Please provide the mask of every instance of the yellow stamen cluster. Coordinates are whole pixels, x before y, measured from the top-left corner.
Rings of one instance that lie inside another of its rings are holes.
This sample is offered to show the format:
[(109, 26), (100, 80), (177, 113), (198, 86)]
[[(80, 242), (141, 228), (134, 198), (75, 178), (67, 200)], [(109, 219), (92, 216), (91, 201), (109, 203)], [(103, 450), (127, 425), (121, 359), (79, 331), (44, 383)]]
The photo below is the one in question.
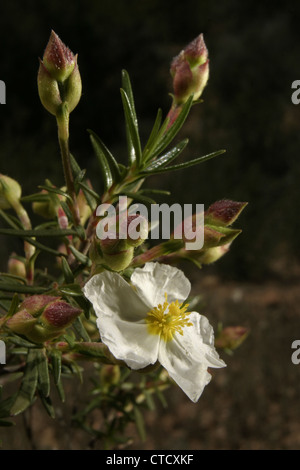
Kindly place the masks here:
[(177, 300), (169, 304), (167, 300), (167, 295), (165, 292), (165, 302), (155, 307), (147, 313), (146, 321), (148, 328), (150, 334), (158, 335), (166, 342), (171, 341), (173, 338), (176, 331), (183, 336), (183, 328), (186, 326), (192, 326), (192, 324), (189, 320), (188, 316), (191, 312), (187, 312), (188, 304), (184, 305)]

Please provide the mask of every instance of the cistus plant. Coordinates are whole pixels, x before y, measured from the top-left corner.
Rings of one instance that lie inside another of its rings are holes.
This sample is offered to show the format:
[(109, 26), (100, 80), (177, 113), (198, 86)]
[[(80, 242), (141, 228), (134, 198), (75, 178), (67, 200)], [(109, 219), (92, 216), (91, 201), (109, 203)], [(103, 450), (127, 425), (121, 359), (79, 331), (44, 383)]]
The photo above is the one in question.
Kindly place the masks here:
[[(94, 131), (88, 130), (92, 148), (99, 166), (99, 175), (88, 176), (70, 151), (69, 120), (81, 97), (82, 86), (77, 57), (52, 30), (49, 41), (39, 65), (37, 81), (39, 97), (46, 110), (55, 117), (65, 185), (61, 188), (47, 178), (33, 194), (23, 195), (20, 183), (5, 174), (0, 174), (0, 215), (5, 227), (0, 229), (1, 236), (19, 237), (24, 243), (24, 252), (10, 254), (7, 261), (7, 272), (0, 273), (0, 339), (7, 355), (0, 365), (0, 426), (14, 425), (14, 417), (22, 413), (30, 413), (36, 401), (40, 400), (49, 416), (55, 418), (53, 399), (56, 390), (62, 402), (69, 400), (65, 390), (65, 378), (83, 381), (92, 375), (93, 390), (86, 386), (87, 400), (79, 403), (73, 416), (73, 424), (83, 428), (101, 448), (117, 448), (127, 446), (126, 425), (134, 421), (140, 434), (144, 439), (143, 408), (154, 410), (157, 398), (166, 406), (165, 389), (177, 386), (195, 403), (211, 379), (210, 368), (225, 367), (224, 350), (229, 352), (238, 347), (248, 334), (243, 326), (225, 325), (219, 328), (215, 341), (213, 329), (206, 317), (196, 311), (198, 297), (191, 297), (191, 283), (178, 265), (186, 259), (200, 267), (214, 262), (226, 254), (240, 230), (231, 227), (247, 203), (225, 200), (213, 202), (204, 212), (204, 242), (201, 249), (187, 250), (184, 235), (181, 240), (175, 235), (180, 227), (175, 227), (169, 239), (150, 247), (147, 243), (150, 227), (141, 223), (139, 236), (133, 239), (128, 228), (138, 217), (129, 211), (137, 202), (148, 206), (156, 203), (155, 197), (167, 193), (157, 188), (144, 190), (143, 183), (152, 176), (182, 170), (205, 162), (223, 153), (223, 149), (182, 163), (173, 163), (187, 146), (188, 138), (171, 145), (184, 123), (193, 105), (199, 103), (209, 77), (208, 51), (202, 34), (196, 38), (173, 59), (170, 70), (173, 82), (172, 103), (165, 117), (159, 108), (151, 133), (145, 144), (141, 142), (130, 78), (126, 70), (122, 71), (121, 99), (124, 111), (128, 156), (127, 166), (121, 164)], [(104, 216), (96, 210), (102, 204), (114, 207), (116, 214), (113, 237), (109, 230), (101, 240), (97, 234), (97, 226)], [(124, 218), (124, 208), (120, 208), (119, 196), (126, 196), (128, 215)], [(41, 253), (46, 253), (51, 265), (42, 266), (39, 261)], [(102, 180), (102, 192), (96, 191), (92, 179)], [(89, 418), (96, 410), (101, 419), (94, 421)], [(41, 220), (33, 227), (31, 213)], [(191, 228), (197, 218), (194, 213)]]

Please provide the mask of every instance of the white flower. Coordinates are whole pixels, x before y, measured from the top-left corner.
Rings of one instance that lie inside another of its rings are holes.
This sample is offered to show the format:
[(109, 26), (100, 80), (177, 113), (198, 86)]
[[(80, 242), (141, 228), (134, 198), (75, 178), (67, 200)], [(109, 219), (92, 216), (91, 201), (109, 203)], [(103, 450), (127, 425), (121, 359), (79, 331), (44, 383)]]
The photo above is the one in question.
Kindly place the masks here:
[(158, 361), (168, 372), (170, 376), (182, 389), (194, 403), (198, 400), (205, 386), (209, 383), (211, 376), (207, 371), (208, 367), (218, 368), (226, 365), (220, 358), (214, 347), (214, 337), (213, 330), (206, 317), (196, 312), (187, 312), (188, 306), (183, 304), (190, 292), (191, 286), (189, 281), (179, 269), (167, 265), (156, 263), (147, 263), (142, 269), (137, 267), (131, 277), (131, 286), (119, 274), (107, 271), (92, 277), (84, 287), (85, 296), (89, 299), (93, 306), (97, 316), (97, 324), (102, 339), (116, 359), (124, 361), (131, 369), (141, 369)]

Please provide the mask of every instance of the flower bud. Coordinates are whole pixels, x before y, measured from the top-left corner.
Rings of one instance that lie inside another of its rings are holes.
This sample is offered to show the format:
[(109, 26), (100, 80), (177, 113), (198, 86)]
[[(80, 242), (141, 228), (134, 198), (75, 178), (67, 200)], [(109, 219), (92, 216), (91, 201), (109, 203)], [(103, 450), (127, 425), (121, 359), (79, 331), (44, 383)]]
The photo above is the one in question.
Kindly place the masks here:
[(73, 53), (60, 39), (56, 34), (52, 31), (40, 65), (38, 73), (38, 89), (40, 98), (43, 105), (51, 114), (58, 115), (62, 104), (67, 104), (69, 113), (75, 108), (80, 100), (82, 88), (81, 79), (77, 63), (77, 57)]
[(6, 327), (7, 327), (14, 332), (18, 334), (25, 335), (25, 336), (32, 331), (33, 327), (37, 323), (37, 319), (35, 318), (29, 313), (25, 310), (21, 310), (13, 315), (13, 316), (6, 321)]
[(81, 225), (84, 226), (84, 225), (88, 218), (92, 215), (92, 211), (91, 208), (87, 202), (87, 201), (83, 192), (81, 188), (80, 190), (77, 197), (78, 208), (79, 212)]
[(218, 226), (228, 226), (232, 224), (238, 217), (247, 204), (246, 202), (239, 202), (228, 200), (221, 200), (217, 201), (210, 206), (205, 213), (205, 221), (206, 223)]
[(8, 264), (8, 273), (17, 276), (24, 278), (26, 278), (26, 268), (23, 260), (18, 257), (17, 255), (13, 254), (12, 254), (9, 259)]
[(233, 350), (240, 346), (244, 340), (245, 340), (249, 333), (248, 329), (244, 327), (240, 326), (236, 326), (232, 327), (228, 327), (224, 328), (221, 332), (217, 334), (215, 341), (215, 346), (218, 348), (222, 348), (226, 349)]
[(11, 178), (0, 173), (0, 209), (8, 209), (12, 207), (12, 201), (18, 201), (21, 197), (22, 189), (18, 182)]
[(197, 100), (201, 95), (203, 90), (207, 83), (209, 76), (209, 67), (208, 52), (202, 34), (201, 34), (191, 42), (185, 49), (181, 51), (179, 55), (174, 58), (172, 62), (170, 71), (173, 78), (174, 100), (177, 105), (183, 104), (193, 94), (193, 100)]
[(64, 333), (65, 328), (71, 325), (75, 318), (81, 314), (82, 310), (72, 306), (58, 297), (43, 295), (34, 295), (25, 299), (21, 304), (18, 311), (10, 318), (6, 321), (6, 327), (18, 334), (24, 335), (28, 340), (38, 343), (50, 340)]
[(203, 250), (203, 252), (198, 254), (197, 259), (198, 262), (202, 264), (212, 264), (223, 256), (229, 251), (230, 243), (227, 243), (229, 244), (214, 247)]
[(70, 325), (82, 312), (81, 308), (77, 308), (72, 306), (66, 302), (58, 299), (53, 302), (49, 303), (44, 310), (40, 318), (41, 323), (49, 328), (58, 329), (63, 329)]
[(29, 297), (27, 297), (22, 303), (21, 302), (20, 309), (25, 310), (29, 313), (35, 317), (39, 316), (42, 312), (45, 307), (50, 303), (57, 300), (61, 298), (52, 296), (45, 295), (33, 295)]

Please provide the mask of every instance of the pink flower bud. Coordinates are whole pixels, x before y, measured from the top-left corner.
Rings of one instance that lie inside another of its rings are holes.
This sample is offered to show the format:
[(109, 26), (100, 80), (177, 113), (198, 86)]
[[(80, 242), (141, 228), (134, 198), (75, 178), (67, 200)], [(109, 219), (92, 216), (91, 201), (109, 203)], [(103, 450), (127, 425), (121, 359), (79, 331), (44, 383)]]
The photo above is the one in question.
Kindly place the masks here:
[(205, 222), (215, 225), (220, 226), (227, 226), (232, 224), (238, 217), (247, 204), (246, 202), (239, 202), (228, 200), (221, 200), (217, 201), (210, 206), (205, 213)]
[(216, 337), (215, 342), (216, 347), (219, 348), (229, 349), (231, 350), (235, 349), (242, 344), (243, 341), (245, 340), (249, 333), (249, 331), (247, 328), (240, 326), (234, 326), (232, 327), (227, 327), (222, 330)]
[(57, 297), (45, 295), (33, 295), (29, 297), (28, 297), (22, 302), (20, 306), (20, 310), (25, 310), (29, 313), (35, 317), (39, 315), (46, 306), (52, 302), (59, 300), (60, 300), (60, 297)]
[(59, 82), (63, 82), (69, 77), (74, 69), (76, 63), (76, 59), (74, 55), (70, 49), (63, 43), (55, 32), (51, 30), (51, 34), (43, 56), (43, 64), (50, 75), (54, 79)]
[(13, 315), (13, 316), (6, 321), (6, 327), (7, 327), (14, 332), (18, 334), (25, 335), (30, 332), (38, 320), (28, 313), (26, 310), (21, 310)]
[(9, 259), (8, 264), (8, 273), (14, 275), (21, 277), (25, 279), (26, 277), (26, 268), (23, 260), (19, 259), (15, 254), (12, 254)]
[(41, 322), (46, 324), (49, 327), (57, 329), (63, 329), (70, 325), (75, 319), (78, 316), (82, 313), (82, 309), (74, 307), (62, 300), (56, 300), (46, 306), (40, 318)]
[(170, 71), (173, 78), (174, 99), (177, 105), (184, 103), (193, 94), (193, 100), (199, 99), (208, 80), (209, 76), (209, 67), (208, 52), (202, 34), (201, 34), (196, 38), (172, 60)]

